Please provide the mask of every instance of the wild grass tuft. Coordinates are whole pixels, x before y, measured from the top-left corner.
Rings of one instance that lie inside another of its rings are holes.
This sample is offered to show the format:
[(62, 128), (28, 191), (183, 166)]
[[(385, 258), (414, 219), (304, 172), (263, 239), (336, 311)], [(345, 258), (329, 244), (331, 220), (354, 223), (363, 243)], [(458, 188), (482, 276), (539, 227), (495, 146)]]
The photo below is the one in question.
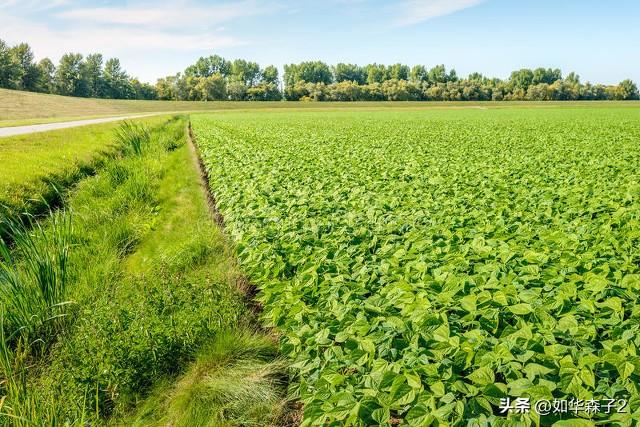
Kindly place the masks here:
[(11, 247), (5, 240), (0, 239), (0, 305), (5, 314), (2, 320), (3, 333), (8, 333), (5, 343), (15, 343), (19, 338), (33, 346), (33, 340), (46, 346), (62, 327), (65, 307), (69, 302), (65, 300), (68, 274), (68, 263), (71, 231), (71, 215), (65, 209), (51, 214), (46, 229), (32, 217), (26, 216), (18, 220), (6, 216), (0, 220), (12, 239)]
[(115, 132), (116, 140), (134, 154), (138, 156), (142, 154), (143, 147), (150, 143), (151, 138), (151, 134), (148, 128), (142, 124), (138, 124), (131, 121), (124, 121)]
[(156, 389), (138, 413), (135, 420), (127, 420), (128, 424), (135, 426), (162, 426), (171, 425), (175, 427), (198, 426), (226, 427), (237, 426), (256, 426), (264, 427), (285, 425), (287, 403), (285, 394), (287, 362), (278, 357), (276, 342), (264, 334), (243, 330), (221, 332), (200, 350), (195, 360), (177, 382), (172, 385), (168, 391), (166, 387)]
[(55, 419), (56, 405), (44, 405), (39, 396), (28, 389), (28, 368), (37, 357), (42, 355), (64, 326), (67, 304), (65, 300), (68, 275), (68, 263), (71, 229), (71, 216), (65, 210), (51, 214), (46, 231), (41, 224), (28, 215), (18, 220), (5, 216), (1, 221), (12, 240), (11, 246), (7, 241), (0, 239), (0, 388), (3, 396), (0, 402), (0, 422), (16, 426), (36, 425), (40, 422)]

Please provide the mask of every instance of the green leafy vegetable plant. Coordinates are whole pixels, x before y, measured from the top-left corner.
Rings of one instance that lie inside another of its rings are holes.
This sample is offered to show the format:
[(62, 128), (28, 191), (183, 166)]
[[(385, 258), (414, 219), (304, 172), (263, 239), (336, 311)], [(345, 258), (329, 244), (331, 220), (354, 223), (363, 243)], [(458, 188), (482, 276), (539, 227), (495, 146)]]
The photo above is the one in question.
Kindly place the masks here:
[[(282, 332), (281, 350), (292, 359), (299, 377), (294, 392), (304, 404), (304, 425), (516, 425), (549, 425), (564, 418), (564, 425), (588, 425), (568, 418), (630, 426), (639, 419), (640, 395), (640, 210), (640, 123), (637, 108), (515, 109), (396, 112), (339, 112), (203, 115), (193, 116), (193, 127), (226, 228), (235, 242), (241, 266), (259, 287), (264, 321)], [(533, 413), (501, 415), (497, 409), (502, 398), (544, 399), (626, 399), (629, 403), (626, 414), (569, 414), (539, 417)]]

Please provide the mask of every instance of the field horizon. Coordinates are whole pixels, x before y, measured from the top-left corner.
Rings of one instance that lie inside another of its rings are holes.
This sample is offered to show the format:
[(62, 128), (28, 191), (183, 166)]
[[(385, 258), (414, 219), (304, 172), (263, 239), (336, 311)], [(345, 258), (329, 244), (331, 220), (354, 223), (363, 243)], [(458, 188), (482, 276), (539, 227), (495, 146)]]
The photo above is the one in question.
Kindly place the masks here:
[(132, 100), (84, 98), (6, 89), (0, 88), (0, 127), (15, 126), (95, 118), (137, 113), (155, 113), (162, 114), (217, 111), (292, 110), (298, 109), (324, 111), (336, 109), (358, 109), (369, 110), (404, 109), (511, 108), (515, 107), (530, 108), (547, 108), (640, 106), (640, 101), (461, 101), (283, 101), (180, 101), (158, 100)]

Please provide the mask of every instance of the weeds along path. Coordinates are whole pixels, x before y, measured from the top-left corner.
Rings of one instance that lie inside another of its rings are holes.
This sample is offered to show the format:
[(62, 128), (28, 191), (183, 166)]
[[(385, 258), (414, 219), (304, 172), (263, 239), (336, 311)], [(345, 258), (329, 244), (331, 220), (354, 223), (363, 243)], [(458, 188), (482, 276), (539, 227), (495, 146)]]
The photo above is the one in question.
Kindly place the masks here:
[[(14, 216), (25, 213), (35, 215), (47, 214), (51, 209), (59, 206), (65, 193), (80, 181), (94, 174), (111, 159), (123, 155), (123, 141), (119, 141), (114, 132), (120, 126), (116, 123), (108, 123), (28, 135), (23, 135), (0, 139), (0, 204), (3, 208), (3, 215)], [(167, 120), (167, 117), (147, 118), (140, 121), (150, 128), (156, 127)], [(6, 233), (0, 232), (6, 239)]]
[(220, 227), (224, 228), (224, 220), (217, 207), (215, 199), (209, 186), (209, 178), (208, 173), (198, 151), (192, 129), (191, 122), (189, 121), (187, 130), (187, 134), (189, 142), (189, 146), (194, 165), (199, 172), (201, 188), (206, 199), (213, 219)]
[[(186, 118), (173, 118), (155, 130), (136, 126), (121, 130), (129, 146), (127, 156), (108, 159), (98, 173), (79, 182), (65, 201), (66, 210), (53, 213), (51, 218), (40, 222), (42, 232), (33, 234), (33, 245), (42, 255), (34, 265), (57, 266), (60, 252), (66, 254), (64, 269), (57, 277), (65, 281), (54, 301), (42, 305), (37, 293), (1, 292), (0, 303), (2, 313), (24, 313), (16, 319), (41, 319), (26, 329), (3, 318), (0, 358), (0, 395), (5, 396), (0, 407), (0, 425), (79, 425), (92, 424), (156, 426), (229, 425), (282, 425), (286, 423), (286, 364), (278, 356), (278, 345), (270, 335), (250, 329), (255, 319), (236, 287), (240, 275), (220, 228), (211, 218), (185, 131)], [(38, 278), (29, 273), (30, 247), (3, 248), (1, 282), (8, 276), (22, 281), (25, 289), (38, 289)], [(53, 305), (58, 319), (55, 328), (49, 327)], [(48, 237), (63, 235), (62, 243)], [(11, 289), (3, 282), (0, 289)], [(63, 229), (55, 224), (70, 224)]]

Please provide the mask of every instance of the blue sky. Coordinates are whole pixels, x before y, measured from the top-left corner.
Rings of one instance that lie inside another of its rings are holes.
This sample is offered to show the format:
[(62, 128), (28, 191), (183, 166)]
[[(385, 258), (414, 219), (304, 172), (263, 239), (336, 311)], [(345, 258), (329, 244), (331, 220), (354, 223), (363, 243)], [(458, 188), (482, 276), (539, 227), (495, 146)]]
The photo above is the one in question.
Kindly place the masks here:
[(583, 81), (616, 83), (627, 77), (640, 83), (640, 0), (371, 0), (332, 0), (316, 1), (254, 0), (224, 1), (182, 0), (171, 1), (113, 0), (0, 0), (0, 38), (11, 44), (26, 40), (32, 47), (38, 59), (49, 55), (56, 63), (62, 53), (72, 51), (85, 54), (99, 52), (120, 58), (126, 71), (146, 81), (154, 82), (156, 78), (181, 71), (201, 56), (217, 53), (229, 59), (242, 58), (255, 61), (263, 66), (317, 59), (329, 62), (425, 64), (431, 66), (442, 63), (457, 70), (460, 76), (476, 70), (490, 76), (507, 77), (512, 70), (524, 67), (559, 67), (566, 73), (576, 71)]

